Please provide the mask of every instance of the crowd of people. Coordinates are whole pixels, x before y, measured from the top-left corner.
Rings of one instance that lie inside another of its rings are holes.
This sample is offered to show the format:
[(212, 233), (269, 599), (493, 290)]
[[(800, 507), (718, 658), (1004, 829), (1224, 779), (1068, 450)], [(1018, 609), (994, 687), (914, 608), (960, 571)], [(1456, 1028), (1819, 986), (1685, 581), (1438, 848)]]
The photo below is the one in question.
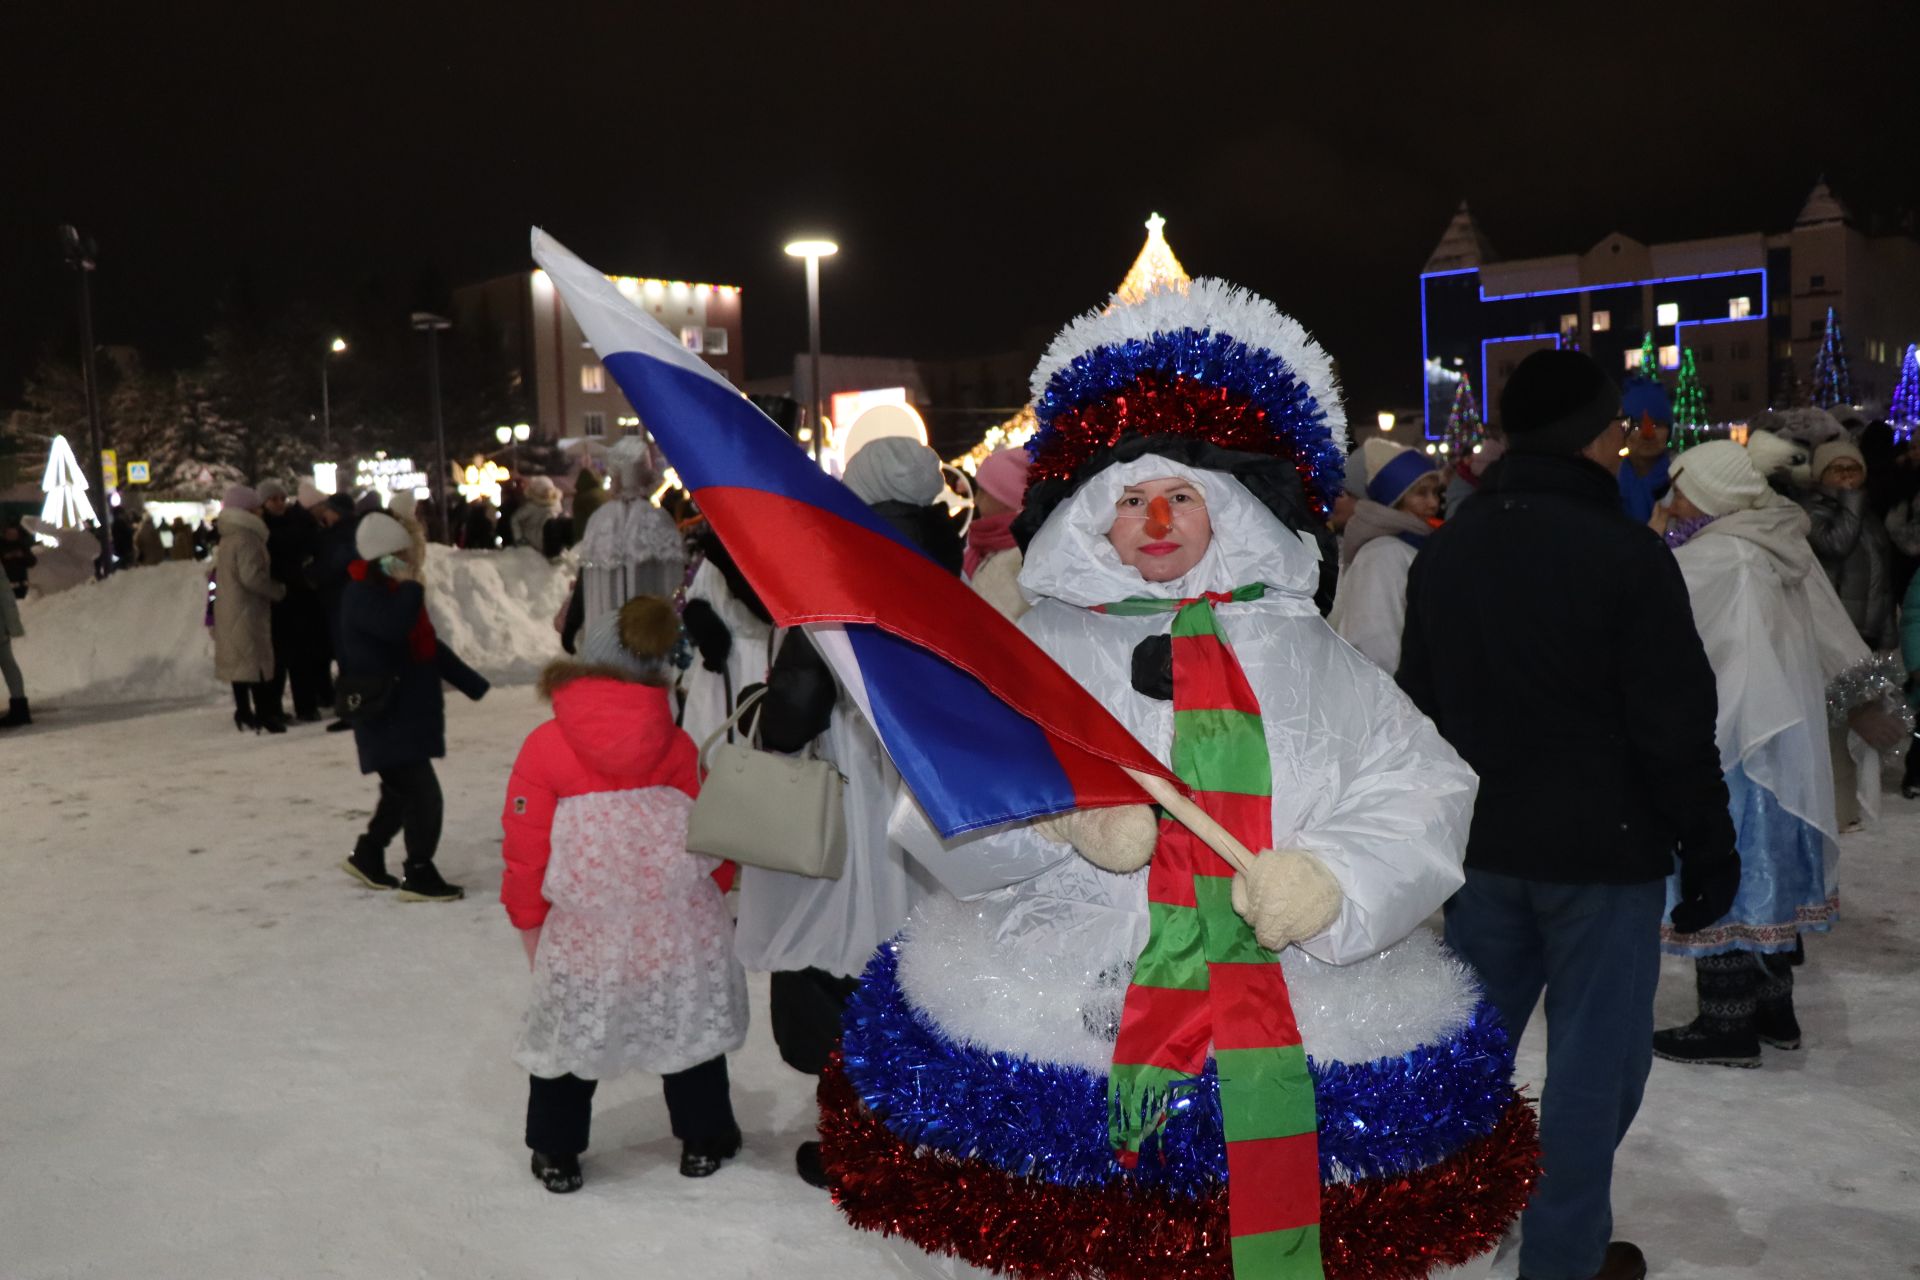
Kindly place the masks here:
[[(1446, 946), (1473, 968), (1507, 1056), (1544, 1002), (1548, 1069), (1539, 1104), (1538, 1179), (1523, 1184), (1521, 1274), (1535, 1280), (1634, 1280), (1646, 1261), (1611, 1231), (1613, 1155), (1639, 1108), (1654, 1059), (1747, 1068), (1804, 1043), (1792, 996), (1805, 941), (1837, 920), (1839, 840), (1877, 814), (1881, 759), (1911, 736), (1896, 650), (1920, 667), (1920, 455), (1885, 428), (1806, 412), (1756, 424), (1752, 436), (1673, 450), (1668, 394), (1645, 378), (1618, 386), (1585, 354), (1550, 350), (1523, 361), (1503, 390), (1496, 434), (1453, 464), (1377, 436), (1330, 468), (1297, 464), (1326, 434), (1324, 409), (1253, 445), (1122, 424), (1089, 446), (1055, 428), (980, 465), (967, 514), (954, 516), (938, 456), (910, 439), (875, 440), (850, 459), (844, 483), (879, 523), (1026, 633), (1188, 785), (1253, 855), (1236, 870), (1144, 807), (1088, 810), (942, 841), (915, 806), (872, 723), (810, 631), (778, 626), (716, 531), (656, 506), (663, 462), (644, 437), (628, 437), (566, 494), (546, 476), (446, 513), (458, 545), (579, 551), (555, 659), (538, 686), (553, 715), (526, 737), (505, 786), (502, 900), (534, 976), (517, 1061), (529, 1074), (525, 1137), (534, 1177), (553, 1193), (582, 1187), (597, 1082), (628, 1070), (660, 1074), (684, 1176), (709, 1177), (741, 1148), (726, 1066), (747, 1035), (747, 971), (770, 974), (770, 1022), (783, 1061), (822, 1080), (823, 1130), (793, 1156), (800, 1178), (839, 1191), (848, 1216), (917, 1238), (911, 1213), (884, 1199), (846, 1133), (875, 1118), (843, 1095), (842, 1019), (904, 998), (882, 948), (913, 921), (916, 947), (1077, 957), (1088, 977), (1053, 994), (1100, 1053), (1120, 1054), (1173, 988), (1208, 989), (1164, 933), (1166, 904), (1199, 904), (1207, 947), (1309, 957), (1287, 982), (1339, 965), (1383, 985), (1419, 921), (1442, 908)], [(334, 709), (380, 799), (343, 869), (364, 887), (431, 902), (462, 896), (435, 868), (444, 802), (432, 762), (445, 754), (444, 683), (477, 700), (489, 685), (435, 635), (422, 583), (433, 510), (264, 482), (230, 489), (205, 539), (175, 524), (172, 547), (212, 547), (216, 670), (232, 686), (236, 729), (277, 733)], [(703, 782), (699, 743), (726, 732), (767, 751), (827, 760), (844, 780), (845, 865), (835, 879), (721, 862), (688, 847), (688, 819)], [(1136, 1154), (1160, 1126), (1147, 1058), (1112, 1057), (1112, 1143)], [(1655, 1029), (1653, 999), (1662, 949), (1695, 960), (1699, 1013), (1684, 1026)], [(27, 710), (6, 637), (21, 632), (8, 594), (0, 660), (21, 723)], [(135, 563), (165, 554), (151, 521), (127, 533)], [(32, 549), (6, 538), (7, 574), (18, 585)], [(952, 897), (974, 909), (948, 920), (932, 904)]]

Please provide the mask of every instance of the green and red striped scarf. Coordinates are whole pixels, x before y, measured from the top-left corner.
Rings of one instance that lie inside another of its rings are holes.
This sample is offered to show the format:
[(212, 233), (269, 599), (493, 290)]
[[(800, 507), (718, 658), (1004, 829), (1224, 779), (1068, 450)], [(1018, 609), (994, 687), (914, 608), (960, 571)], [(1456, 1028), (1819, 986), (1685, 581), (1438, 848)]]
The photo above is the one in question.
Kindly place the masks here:
[[(1163, 1126), (1171, 1100), (1199, 1079), (1210, 1052), (1217, 1065), (1227, 1146), (1230, 1248), (1235, 1280), (1317, 1280), (1323, 1275), (1319, 1239), (1320, 1183), (1314, 1089), (1281, 967), (1230, 904), (1232, 867), (1181, 824), (1163, 815), (1148, 882), (1151, 929), (1128, 988), (1109, 1079), (1110, 1135), (1120, 1162), (1132, 1168), (1144, 1143)], [(1257, 599), (1265, 589), (1258, 585), (1187, 600), (1134, 599), (1103, 607), (1115, 616), (1171, 612), (1174, 730), (1171, 766), (1194, 800), (1253, 852), (1271, 844), (1271, 768), (1258, 702), (1216, 621), (1213, 605)]]

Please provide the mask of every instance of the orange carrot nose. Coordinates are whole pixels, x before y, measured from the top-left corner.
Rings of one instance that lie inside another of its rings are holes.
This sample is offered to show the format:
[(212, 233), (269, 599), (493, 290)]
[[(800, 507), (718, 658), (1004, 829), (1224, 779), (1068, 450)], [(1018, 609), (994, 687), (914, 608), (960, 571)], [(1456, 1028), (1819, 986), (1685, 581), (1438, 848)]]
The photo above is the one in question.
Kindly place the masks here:
[(1173, 527), (1173, 513), (1169, 502), (1164, 496), (1156, 495), (1149, 502), (1147, 515), (1146, 532), (1149, 537), (1157, 538), (1165, 536)]

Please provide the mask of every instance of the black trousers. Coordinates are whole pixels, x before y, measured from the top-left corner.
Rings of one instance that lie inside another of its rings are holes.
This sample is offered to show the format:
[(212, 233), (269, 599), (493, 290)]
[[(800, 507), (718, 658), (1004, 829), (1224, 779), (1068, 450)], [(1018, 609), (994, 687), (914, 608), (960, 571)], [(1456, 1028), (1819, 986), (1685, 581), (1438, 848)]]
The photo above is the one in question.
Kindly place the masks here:
[[(731, 1105), (729, 1078), (724, 1054), (680, 1072), (663, 1075), (662, 1084), (673, 1136), (685, 1143), (725, 1142), (738, 1131)], [(589, 1145), (592, 1101), (598, 1082), (569, 1074), (550, 1079), (531, 1075), (524, 1138), (529, 1148), (547, 1155), (580, 1155)]]
[(395, 835), (403, 831), (407, 867), (432, 864), (443, 824), (443, 796), (431, 760), (421, 762), (379, 770), (380, 788), (378, 803), (356, 851), (383, 855)]
[(819, 1076), (840, 1040), (842, 1016), (848, 999), (859, 984), (857, 979), (840, 977), (816, 968), (794, 971), (777, 971), (770, 974), (769, 1011), (775, 1042), (783, 1061), (800, 1072)]
[(260, 721), (284, 719), (278, 698), (273, 695), (271, 680), (251, 683), (236, 682), (231, 685), (237, 714), (246, 717), (252, 717)]
[(273, 679), (268, 683), (270, 706), (282, 709), (285, 691), (290, 683), (295, 716), (305, 719), (313, 719), (331, 710), (334, 698), (330, 659), (303, 654), (291, 660), (278, 661)]

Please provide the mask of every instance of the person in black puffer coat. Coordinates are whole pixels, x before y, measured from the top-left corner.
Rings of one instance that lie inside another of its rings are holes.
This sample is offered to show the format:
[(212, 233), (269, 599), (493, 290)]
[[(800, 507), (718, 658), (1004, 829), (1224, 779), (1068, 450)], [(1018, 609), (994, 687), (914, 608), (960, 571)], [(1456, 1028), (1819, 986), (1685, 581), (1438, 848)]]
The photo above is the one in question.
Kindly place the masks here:
[(263, 500), (262, 517), (268, 528), (267, 547), (272, 578), (286, 587), (286, 596), (272, 605), (271, 626), (276, 667), (271, 683), (270, 705), (281, 708), (283, 691), (291, 684), (295, 716), (304, 723), (321, 720), (321, 709), (333, 701), (331, 675), (332, 647), (325, 608), (309, 577), (308, 566), (318, 551), (322, 530), (311, 512), (291, 500), (283, 483), (269, 478), (256, 487)]
[[(355, 685), (377, 709), (354, 717), (352, 725), (362, 774), (379, 774), (381, 795), (368, 827), (342, 868), (371, 889), (399, 889), (402, 899), (440, 901), (461, 898), (463, 890), (444, 881), (433, 863), (444, 813), (441, 791), (431, 761), (445, 755), (445, 718), (442, 679), (477, 702), (490, 685), (436, 637), (426, 609), (420, 573), (421, 549), (403, 523), (382, 511), (363, 515), (354, 539), (361, 558), (352, 563), (341, 604), (339, 654), (342, 686)], [(405, 830), (404, 877), (397, 880), (385, 870), (385, 850), (393, 836)]]
[(1541, 1096), (1543, 1178), (1525, 1213), (1519, 1270), (1535, 1276), (1644, 1275), (1639, 1249), (1610, 1237), (1613, 1154), (1636, 1114), (1649, 1073), (1665, 879), (1679, 858), (1681, 899), (1671, 912), (1675, 932), (1696, 932), (1726, 915), (1740, 884), (1740, 862), (1715, 740), (1717, 689), (1679, 568), (1659, 536), (1622, 512), (1616, 478), (1627, 430), (1617, 389), (1590, 356), (1551, 349), (1530, 355), (1509, 379), (1500, 402), (1509, 451), (1486, 474), (1473, 501), (1427, 540), (1409, 571), (1398, 683), (1481, 778), (1465, 859), (1466, 884), (1445, 905), (1445, 941), (1478, 975), (1516, 1044), (1542, 996), (1548, 1024), (1546, 1086)]

